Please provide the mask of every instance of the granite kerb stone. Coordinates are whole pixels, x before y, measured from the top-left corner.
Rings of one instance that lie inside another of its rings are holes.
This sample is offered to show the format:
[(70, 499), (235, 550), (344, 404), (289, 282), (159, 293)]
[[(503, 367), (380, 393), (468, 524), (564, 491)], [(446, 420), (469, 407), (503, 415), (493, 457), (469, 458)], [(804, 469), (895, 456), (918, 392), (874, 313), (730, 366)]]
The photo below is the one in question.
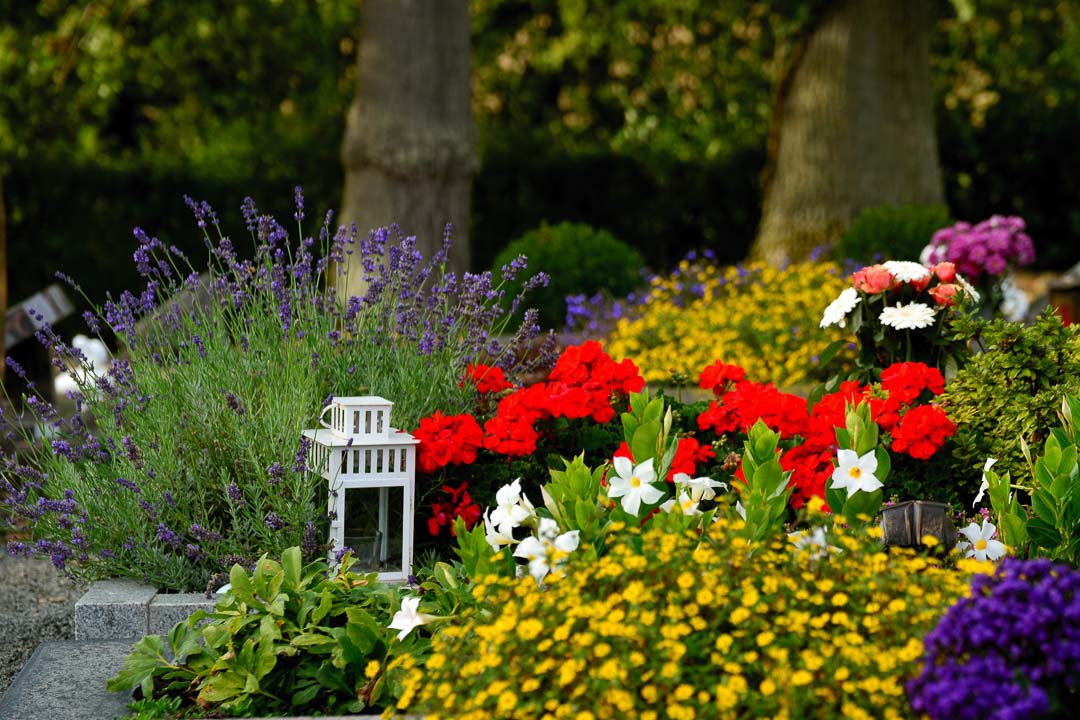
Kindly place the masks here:
[(201, 593), (160, 593), (152, 586), (129, 580), (102, 580), (94, 583), (75, 604), (75, 635), (77, 640), (136, 640), (148, 634), (165, 635), (176, 624), (200, 609), (213, 610), (215, 600), (207, 598)]

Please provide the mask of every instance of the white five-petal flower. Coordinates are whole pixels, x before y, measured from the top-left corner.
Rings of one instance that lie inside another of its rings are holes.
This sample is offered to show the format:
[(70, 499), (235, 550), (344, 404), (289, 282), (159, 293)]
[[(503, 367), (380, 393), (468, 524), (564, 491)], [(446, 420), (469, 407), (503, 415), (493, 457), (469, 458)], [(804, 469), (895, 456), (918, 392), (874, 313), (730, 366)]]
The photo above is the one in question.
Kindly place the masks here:
[(913, 302), (906, 305), (899, 303), (893, 306), (887, 306), (881, 311), (879, 319), (882, 324), (898, 330), (917, 329), (928, 327), (934, 323), (935, 315), (934, 309), (925, 303)]
[(579, 547), (579, 530), (558, 534), (558, 524), (553, 520), (544, 517), (541, 521), (540, 537), (531, 536), (524, 539), (514, 551), (514, 556), (527, 560), (530, 574), (539, 584), (550, 571), (564, 563), (568, 555)]
[(859, 491), (872, 492), (884, 486), (874, 474), (877, 469), (877, 459), (873, 449), (860, 457), (854, 450), (840, 449), (837, 454), (838, 464), (832, 475), (832, 489), (846, 489), (849, 497)]
[(498, 527), (500, 533), (504, 535), (510, 535), (513, 528), (519, 527), (524, 521), (530, 517), (530, 511), (520, 504), (521, 498), (520, 477), (508, 485), (504, 485), (496, 492), (496, 506), (491, 516), (491, 522)]
[(855, 288), (849, 287), (842, 291), (839, 296), (828, 305), (819, 324), (822, 329), (835, 325), (842, 328), (846, 326), (846, 317), (856, 306), (862, 300)]
[(672, 477), (675, 484), (684, 488), (695, 502), (714, 499), (716, 494), (715, 489), (727, 489), (727, 485), (723, 482), (714, 480), (707, 476), (692, 478), (687, 473), (677, 473)]
[(483, 515), (485, 530), (485, 539), (492, 548), (493, 552), (497, 552), (503, 547), (514, 543), (515, 540), (510, 532), (503, 532), (498, 525), (493, 522), (490, 516), (490, 509)]
[(981, 561), (988, 560), (995, 561), (1005, 555), (1007, 549), (1005, 545), (992, 537), (996, 532), (996, 526), (984, 519), (981, 526), (974, 522), (959, 531), (968, 540), (958, 543), (958, 547), (966, 556)]
[(623, 509), (629, 514), (637, 516), (642, 503), (651, 504), (658, 502), (664, 495), (664, 491), (652, 485), (656, 477), (652, 459), (646, 460), (635, 467), (629, 458), (617, 457), (613, 459), (616, 476), (610, 478), (607, 495), (611, 498), (619, 498)]
[(895, 277), (902, 282), (908, 283), (926, 279), (930, 274), (930, 269), (920, 263), (908, 261), (897, 261), (891, 260), (883, 263), (883, 266)]
[(403, 597), (400, 610), (396, 612), (387, 628), (400, 630), (396, 638), (401, 641), (415, 628), (438, 619), (438, 616), (418, 612), (420, 597)]
[(978, 505), (978, 503), (982, 501), (984, 494), (989, 488), (989, 482), (986, 476), (986, 472), (990, 469), (997, 460), (994, 458), (987, 458), (983, 466), (981, 483), (972, 505), (974, 507)]
[(671, 498), (664, 502), (660, 507), (664, 512), (669, 513), (677, 511), (684, 515), (700, 515), (701, 511), (698, 507), (698, 501), (694, 499), (687, 492), (683, 491), (678, 496), (678, 498)]
[(789, 538), (793, 540), (796, 551), (808, 552), (813, 560), (824, 556), (830, 548), (827, 541), (826, 532), (826, 528), (822, 526), (818, 526), (811, 531), (797, 531), (789, 534)]

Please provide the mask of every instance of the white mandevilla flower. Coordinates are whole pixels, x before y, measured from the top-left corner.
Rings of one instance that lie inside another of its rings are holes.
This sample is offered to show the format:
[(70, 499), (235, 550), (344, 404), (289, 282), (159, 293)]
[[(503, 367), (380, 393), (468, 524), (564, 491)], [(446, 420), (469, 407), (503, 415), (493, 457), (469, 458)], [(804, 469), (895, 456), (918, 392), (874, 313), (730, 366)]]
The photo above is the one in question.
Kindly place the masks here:
[(735, 506), (735, 510), (742, 520), (746, 521), (746, 511), (745, 507), (741, 504), (741, 500), (737, 500)]
[[(578, 548), (580, 540), (578, 529), (557, 535), (558, 525), (553, 520), (545, 518), (541, 520), (540, 537), (531, 536), (523, 540), (514, 551), (514, 556), (525, 559), (528, 563), (529, 573), (539, 584), (553, 568), (557, 568), (564, 564), (569, 554)], [(544, 519), (554, 527), (554, 531), (544, 523)]]
[(387, 628), (400, 630), (397, 636), (398, 641), (403, 640), (413, 629), (420, 626), (439, 619), (438, 616), (418, 612), (420, 597), (403, 597), (400, 610), (396, 612)]
[(789, 538), (793, 541), (795, 549), (798, 551), (808, 552), (813, 560), (824, 556), (830, 548), (827, 541), (826, 530), (823, 526), (819, 526), (810, 531), (797, 531), (789, 534)]
[(500, 533), (504, 535), (510, 535), (513, 528), (519, 527), (530, 515), (529, 510), (520, 505), (521, 493), (520, 478), (499, 489), (496, 494), (496, 507), (491, 516), (491, 522), (498, 527)]
[(839, 296), (828, 305), (819, 324), (822, 329), (835, 325), (842, 328), (846, 326), (846, 317), (856, 306), (862, 300), (855, 288), (849, 287), (842, 291)]
[(930, 269), (919, 263), (908, 261), (887, 261), (882, 264), (892, 275), (902, 282), (909, 283), (923, 280), (930, 276)]
[(714, 499), (716, 495), (715, 489), (727, 489), (727, 485), (723, 482), (714, 480), (706, 476), (695, 478), (691, 478), (687, 473), (676, 473), (673, 477), (674, 483), (678, 486), (685, 488), (695, 502)]
[(837, 454), (838, 464), (832, 475), (832, 489), (846, 489), (849, 497), (859, 491), (872, 492), (884, 486), (874, 474), (877, 469), (877, 459), (873, 449), (860, 457), (854, 450), (840, 449)]
[(515, 540), (509, 532), (505, 533), (492, 521), (490, 516), (491, 510), (489, 509), (484, 515), (485, 539), (492, 548), (493, 552), (497, 552), (503, 547), (514, 543)]
[(651, 458), (635, 466), (627, 457), (615, 457), (614, 462), (616, 476), (611, 478), (607, 494), (611, 498), (621, 498), (620, 502), (623, 510), (632, 515), (637, 516), (642, 503), (651, 504), (658, 502), (664, 495), (664, 491), (652, 485), (656, 477)]
[(1005, 545), (992, 537), (996, 532), (996, 526), (984, 519), (981, 526), (977, 523), (973, 522), (959, 532), (968, 540), (958, 543), (958, 547), (967, 557), (982, 561), (988, 560), (995, 561), (1005, 555), (1007, 549)]
[(935, 310), (926, 304), (916, 302), (912, 302), (906, 305), (899, 303), (894, 306), (885, 307), (878, 318), (882, 324), (898, 330), (919, 329), (928, 327), (934, 323)]
[(693, 499), (687, 492), (683, 491), (678, 496), (678, 498), (671, 498), (663, 503), (660, 507), (664, 512), (669, 513), (677, 511), (684, 515), (692, 516), (701, 514), (697, 500)]
[(982, 501), (984, 494), (989, 488), (989, 483), (985, 473), (998, 461), (994, 458), (987, 458), (983, 466), (981, 483), (976, 496), (971, 507), (977, 506)]

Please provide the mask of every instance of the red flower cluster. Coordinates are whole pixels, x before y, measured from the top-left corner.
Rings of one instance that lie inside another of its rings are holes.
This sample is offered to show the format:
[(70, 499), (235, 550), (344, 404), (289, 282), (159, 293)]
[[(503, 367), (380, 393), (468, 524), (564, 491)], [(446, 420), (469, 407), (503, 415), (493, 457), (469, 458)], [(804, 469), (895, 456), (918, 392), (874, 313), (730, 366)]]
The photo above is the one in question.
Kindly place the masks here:
[[(956, 427), (938, 406), (914, 404), (927, 399), (925, 390), (932, 396), (944, 391), (944, 379), (939, 371), (921, 363), (896, 363), (883, 372), (880, 394), (856, 381), (843, 382), (837, 391), (825, 396), (808, 413), (805, 399), (777, 390), (771, 385), (739, 380), (697, 418), (699, 428), (717, 433), (746, 432), (760, 418), (785, 439), (794, 439), (796, 444), (784, 452), (780, 459), (782, 469), (791, 471), (792, 505), (797, 510), (812, 496), (823, 497), (833, 466), (836, 449), (835, 429), (845, 425), (847, 408), (865, 399), (870, 403), (871, 417), (891, 439), (891, 449), (919, 459), (928, 459), (955, 433)], [(869, 274), (863, 281), (871, 285), (881, 279)], [(718, 381), (713, 388), (722, 387)]]
[(712, 391), (715, 395), (720, 396), (728, 389), (732, 383), (736, 383), (745, 379), (746, 373), (744, 369), (737, 365), (730, 365), (718, 360), (703, 370), (699, 378), (699, 387)]
[(463, 387), (466, 380), (470, 381), (481, 395), (501, 392), (514, 386), (506, 380), (503, 370), (496, 366), (490, 366), (483, 364), (475, 364), (470, 363), (467, 368), (465, 379), (458, 385)]
[(956, 426), (939, 406), (923, 405), (911, 408), (904, 414), (899, 423), (891, 432), (892, 440), (891, 449), (897, 452), (904, 452), (917, 459), (929, 459), (956, 431)]
[(430, 473), (451, 464), (470, 464), (476, 459), (477, 451), (483, 444), (484, 434), (475, 418), (466, 414), (447, 416), (437, 410), (433, 415), (423, 418), (419, 427), (413, 434), (420, 442), (417, 448), (417, 464), (422, 472)]
[(624, 396), (632, 392), (639, 392), (644, 386), (644, 380), (635, 364), (627, 359), (619, 363), (614, 362), (602, 349), (599, 342), (587, 341), (581, 345), (569, 347), (563, 352), (549, 376), (548, 391), (550, 398), (547, 409), (553, 417), (581, 418), (590, 416), (596, 421), (602, 423), (610, 422), (615, 416), (615, 410), (612, 404), (612, 395)]
[(438, 537), (443, 527), (449, 527), (451, 536), (455, 536), (454, 520), (459, 517), (463, 519), (467, 529), (472, 529), (482, 516), (482, 510), (472, 499), (467, 490), (468, 482), (463, 482), (457, 489), (447, 485), (442, 486), (442, 491), (448, 496), (445, 501), (432, 503), (431, 516), (428, 520), (428, 529), (432, 536)]

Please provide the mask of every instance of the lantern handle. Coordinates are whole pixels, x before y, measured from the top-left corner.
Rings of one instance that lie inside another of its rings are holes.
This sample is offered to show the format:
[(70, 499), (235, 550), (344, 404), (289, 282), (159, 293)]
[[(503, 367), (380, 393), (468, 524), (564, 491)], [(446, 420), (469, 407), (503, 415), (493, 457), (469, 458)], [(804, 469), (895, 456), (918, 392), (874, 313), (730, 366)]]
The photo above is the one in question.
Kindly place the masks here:
[(326, 413), (332, 409), (334, 403), (330, 403), (324, 408), (320, 414), (319, 419), (319, 424), (327, 429), (334, 430), (333, 426), (325, 420)]

